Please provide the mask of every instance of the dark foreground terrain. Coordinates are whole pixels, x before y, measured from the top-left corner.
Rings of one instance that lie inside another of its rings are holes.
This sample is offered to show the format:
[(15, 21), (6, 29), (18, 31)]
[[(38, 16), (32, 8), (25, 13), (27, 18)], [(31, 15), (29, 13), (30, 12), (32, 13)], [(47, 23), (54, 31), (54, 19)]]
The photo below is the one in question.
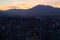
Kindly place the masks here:
[(60, 16), (40, 16), (42, 17), (37, 17), (33, 18), (35, 17), (28, 18), (14, 17), (0, 17), (0, 40), (60, 40)]

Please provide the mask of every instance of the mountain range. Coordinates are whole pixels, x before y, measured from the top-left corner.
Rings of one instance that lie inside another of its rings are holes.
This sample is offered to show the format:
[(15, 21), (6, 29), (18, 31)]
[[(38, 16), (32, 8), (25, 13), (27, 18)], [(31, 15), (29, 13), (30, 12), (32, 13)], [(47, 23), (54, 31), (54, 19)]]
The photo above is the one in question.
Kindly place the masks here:
[(32, 8), (27, 10), (19, 9), (12, 9), (4, 11), (1, 11), (0, 9), (0, 16), (19, 16), (17, 17), (21, 16), (25, 16), (23, 17), (28, 16), (32, 16), (30, 17), (35, 16), (48, 15), (60, 15), (60, 8), (56, 8), (48, 5), (36, 5), (36, 6)]

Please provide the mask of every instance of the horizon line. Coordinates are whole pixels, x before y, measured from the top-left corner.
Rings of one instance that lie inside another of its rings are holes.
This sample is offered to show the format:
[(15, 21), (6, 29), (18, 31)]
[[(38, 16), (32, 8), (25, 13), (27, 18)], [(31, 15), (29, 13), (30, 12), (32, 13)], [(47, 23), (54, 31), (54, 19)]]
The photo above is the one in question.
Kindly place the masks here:
[(42, 6), (49, 6), (53, 8), (60, 8), (60, 7), (56, 7), (49, 5), (43, 5), (40, 4), (36, 5), (32, 7), (24, 9), (22, 8), (16, 8), (16, 6), (12, 6), (15, 8), (10, 8), (3, 10), (5, 9), (2, 10), (1, 8), (0, 10), (3, 11), (14, 9), (26, 10), (29, 10), (39, 5)]

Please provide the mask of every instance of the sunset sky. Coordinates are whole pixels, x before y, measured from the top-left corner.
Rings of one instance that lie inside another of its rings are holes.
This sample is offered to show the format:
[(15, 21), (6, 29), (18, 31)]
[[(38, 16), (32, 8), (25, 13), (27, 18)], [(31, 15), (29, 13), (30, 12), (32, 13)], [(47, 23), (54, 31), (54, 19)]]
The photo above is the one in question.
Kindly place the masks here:
[(59, 7), (60, 9), (60, 0), (0, 0), (0, 10), (5, 10), (13, 8), (22, 9), (28, 9), (33, 7), (39, 4), (42, 5), (49, 5), (55, 7)]

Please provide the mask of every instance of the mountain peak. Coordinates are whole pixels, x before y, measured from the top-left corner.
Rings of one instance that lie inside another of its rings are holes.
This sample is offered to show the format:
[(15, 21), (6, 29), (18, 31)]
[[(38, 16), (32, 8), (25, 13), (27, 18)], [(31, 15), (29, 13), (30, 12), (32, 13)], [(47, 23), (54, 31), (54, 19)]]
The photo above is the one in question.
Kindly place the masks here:
[(35, 6), (31, 9), (35, 8), (39, 9), (40, 8), (54, 8), (54, 7), (47, 5), (37, 5)]
[(20, 16), (24, 15), (22, 16), (36, 16), (40, 15), (38, 16), (43, 15), (60, 15), (60, 8), (55, 8), (51, 6), (47, 5), (37, 5), (32, 8), (28, 10), (18, 9), (12, 9), (4, 11), (6, 14), (7, 16), (7, 14), (10, 15), (14, 16), (15, 15)]

